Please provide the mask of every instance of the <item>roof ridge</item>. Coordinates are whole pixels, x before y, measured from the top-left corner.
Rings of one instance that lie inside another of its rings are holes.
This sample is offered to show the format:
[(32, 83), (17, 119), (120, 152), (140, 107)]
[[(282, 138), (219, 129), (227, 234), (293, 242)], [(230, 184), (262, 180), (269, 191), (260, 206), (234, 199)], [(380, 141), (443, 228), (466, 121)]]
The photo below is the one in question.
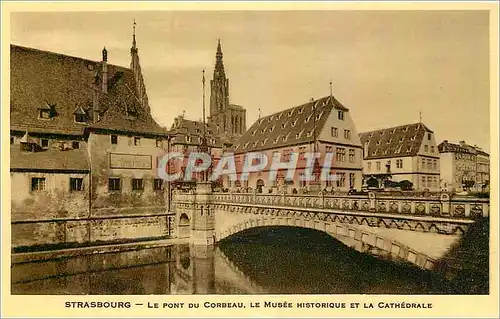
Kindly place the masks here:
[(388, 130), (400, 128), (413, 125), (417, 125), (419, 124), (421, 125), (428, 130), (432, 132), (434, 132), (428, 128), (424, 123), (420, 122), (415, 122), (413, 123), (412, 123), (400, 125), (388, 127), (373, 130), (362, 132), (361, 132), (357, 135), (364, 135), (362, 134), (372, 133), (385, 130)]
[[(103, 61), (98, 61), (80, 57), (70, 55), (56, 52), (52, 51), (45, 50), (14, 44), (11, 43), (10, 46), (12, 48), (17, 48), (22, 49), (28, 51), (32, 51), (51, 54), (57, 56), (65, 57), (66, 58), (70, 58), (83, 61), (96, 63), (100, 63)], [(108, 66), (127, 69), (131, 70), (130, 69), (129, 67), (107, 63)]]
[(343, 107), (347, 109), (344, 105), (337, 100), (333, 95), (327, 95), (322, 97), (321, 97), (308, 102), (285, 109), (276, 112), (268, 115), (264, 116), (257, 120), (268, 118), (278, 114), (281, 113), (296, 109), (298, 108), (307, 106), (313, 103), (315, 103), (321, 100), (326, 100), (331, 97), (334, 101), (333, 106), (335, 107), (337, 103), (341, 105)]

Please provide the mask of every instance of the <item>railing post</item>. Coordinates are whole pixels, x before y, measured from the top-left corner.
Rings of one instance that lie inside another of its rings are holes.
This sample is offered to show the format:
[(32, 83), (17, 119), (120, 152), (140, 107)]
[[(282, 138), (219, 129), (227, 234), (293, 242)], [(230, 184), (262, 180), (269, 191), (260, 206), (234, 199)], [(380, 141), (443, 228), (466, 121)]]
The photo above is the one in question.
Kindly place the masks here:
[(371, 211), (375, 211), (376, 209), (376, 197), (374, 192), (369, 192), (368, 195), (369, 199), (369, 203), (370, 207), (369, 210)]
[(441, 214), (447, 216), (451, 215), (450, 214), (450, 211), (451, 203), (449, 195), (446, 193), (444, 193), (440, 195), (440, 199), (442, 211)]

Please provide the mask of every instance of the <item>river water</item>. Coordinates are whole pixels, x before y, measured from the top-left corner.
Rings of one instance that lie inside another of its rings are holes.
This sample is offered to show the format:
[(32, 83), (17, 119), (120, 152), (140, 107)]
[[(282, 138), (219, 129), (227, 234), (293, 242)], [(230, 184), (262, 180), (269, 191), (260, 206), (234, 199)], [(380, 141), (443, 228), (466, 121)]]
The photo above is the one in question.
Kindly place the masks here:
[(314, 230), (288, 227), (267, 227), (250, 229), (225, 239), (214, 247), (191, 247), (187, 245), (180, 245), (62, 258), (45, 261), (16, 264), (12, 266), (12, 294), (132, 294), (136, 295), (145, 294), (444, 294), (449, 288), (443, 278), (422, 270), (388, 261), (379, 260), (374, 257), (359, 253), (345, 246), (326, 234)]

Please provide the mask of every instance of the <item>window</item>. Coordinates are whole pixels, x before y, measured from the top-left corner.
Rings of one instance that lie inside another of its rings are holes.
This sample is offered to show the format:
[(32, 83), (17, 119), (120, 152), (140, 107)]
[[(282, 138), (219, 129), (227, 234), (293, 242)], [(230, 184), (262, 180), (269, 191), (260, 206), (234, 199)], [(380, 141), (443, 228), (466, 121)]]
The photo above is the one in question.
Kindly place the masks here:
[(325, 147), (326, 153), (333, 153), (333, 147), (331, 146), (327, 146)]
[(428, 145), (425, 145), (424, 148), (424, 152), (428, 152)]
[(70, 191), (82, 191), (83, 189), (83, 178), (70, 178)]
[(111, 191), (117, 191), (121, 190), (121, 182), (120, 178), (109, 178), (108, 181), (108, 190)]
[(351, 138), (351, 131), (349, 130), (344, 130), (344, 139), (346, 139), (350, 140)]
[(369, 172), (371, 169), (371, 164), (373, 163), (369, 162), (368, 161), (367, 168)]
[(116, 135), (111, 135), (111, 144), (118, 144), (118, 136)]
[(344, 112), (340, 110), (338, 110), (338, 119), (340, 120), (344, 120)]
[(430, 148), (430, 152), (433, 153), (434, 153), (434, 146), (431, 146)]
[(355, 150), (353, 149), (349, 149), (349, 162), (354, 163), (355, 161)]
[(336, 150), (336, 158), (337, 162), (344, 162), (345, 160), (345, 150), (346, 149), (337, 147)]
[(349, 186), (352, 188), (356, 187), (355, 186), (355, 173), (350, 173), (349, 176)]
[(84, 114), (75, 114), (75, 122), (79, 123), (83, 123), (86, 122), (86, 115)]
[(401, 159), (397, 159), (396, 162), (396, 167), (399, 168), (403, 168), (403, 160)]
[(80, 146), (78, 141), (73, 141), (72, 144), (72, 148), (75, 149), (79, 149), (80, 147)]
[(45, 190), (46, 180), (47, 179), (43, 178), (36, 177), (31, 179), (31, 191), (43, 191)]
[(154, 179), (153, 185), (153, 189), (156, 190), (162, 190), (163, 188), (163, 180), (161, 179)]
[(346, 178), (346, 174), (344, 173), (338, 173), (336, 174), (337, 180), (337, 187), (345, 187)]
[(50, 110), (46, 109), (41, 109), (39, 114), (39, 118), (42, 119), (49, 119), (50, 117)]
[(431, 138), (431, 133), (428, 133), (427, 136), (427, 138), (430, 142)]
[(162, 143), (162, 140), (160, 139), (156, 139), (156, 147), (161, 147)]
[(41, 144), (42, 148), (48, 148), (49, 144), (49, 140), (47, 139), (41, 139)]
[(144, 186), (143, 179), (137, 179), (133, 178), (132, 181), (132, 190), (135, 191), (140, 191), (144, 190)]
[(133, 142), (134, 146), (139, 146), (140, 144), (140, 137), (133, 137)]
[(14, 144), (14, 138), (12, 135), (10, 138), (10, 144)]
[(335, 127), (331, 127), (331, 136), (334, 137), (338, 137), (338, 129)]
[(381, 163), (380, 162), (376, 162), (376, 167), (377, 171), (380, 171), (381, 169)]

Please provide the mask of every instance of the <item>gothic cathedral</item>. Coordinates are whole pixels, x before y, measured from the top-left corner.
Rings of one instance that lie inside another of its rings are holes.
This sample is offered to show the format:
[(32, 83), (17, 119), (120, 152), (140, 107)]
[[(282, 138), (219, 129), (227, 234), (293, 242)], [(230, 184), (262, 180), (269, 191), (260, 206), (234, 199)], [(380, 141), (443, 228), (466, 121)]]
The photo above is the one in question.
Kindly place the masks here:
[(219, 40), (217, 48), (216, 59), (213, 78), (210, 82), (211, 86), (210, 105), (210, 113), (208, 119), (209, 123), (212, 123), (216, 125), (220, 135), (226, 144), (232, 145), (246, 130), (246, 109), (241, 106), (233, 104), (230, 104), (229, 95), (229, 80), (226, 76), (223, 61), (223, 55), (220, 42)]

